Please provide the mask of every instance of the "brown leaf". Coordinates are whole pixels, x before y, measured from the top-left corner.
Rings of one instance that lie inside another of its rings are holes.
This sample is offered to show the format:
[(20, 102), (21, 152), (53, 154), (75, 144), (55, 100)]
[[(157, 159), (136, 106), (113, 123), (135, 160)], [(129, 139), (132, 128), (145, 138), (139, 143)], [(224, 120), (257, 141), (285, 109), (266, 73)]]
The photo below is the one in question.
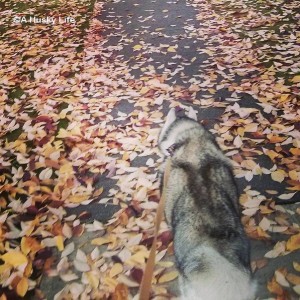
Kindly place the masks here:
[(112, 296), (112, 300), (127, 300), (129, 295), (129, 293), (128, 289), (126, 285), (122, 283), (119, 283), (116, 287), (114, 292)]
[(267, 286), (268, 290), (272, 293), (280, 296), (284, 294), (284, 290), (283, 289), (276, 281), (274, 277), (273, 277), (271, 281), (268, 282)]

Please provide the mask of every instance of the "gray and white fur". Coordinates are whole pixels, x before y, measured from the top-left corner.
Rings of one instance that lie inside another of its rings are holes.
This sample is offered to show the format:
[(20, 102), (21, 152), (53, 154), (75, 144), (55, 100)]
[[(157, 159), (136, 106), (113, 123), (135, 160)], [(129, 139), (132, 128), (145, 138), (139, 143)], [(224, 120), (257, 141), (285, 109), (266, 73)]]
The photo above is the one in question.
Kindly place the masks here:
[(250, 266), (250, 248), (249, 243), (240, 220), (239, 196), (234, 178), (230, 161), (223, 153), (210, 132), (197, 122), (188, 117), (176, 118), (175, 109), (171, 109), (159, 136), (158, 143), (159, 148), (165, 157), (170, 157), (171, 161), (170, 175), (166, 185), (166, 202), (165, 213), (167, 222), (171, 226), (174, 237), (174, 250), (177, 267), (180, 275), (179, 280), (181, 292), (181, 299), (194, 300), (255, 300), (256, 284), (252, 277)]

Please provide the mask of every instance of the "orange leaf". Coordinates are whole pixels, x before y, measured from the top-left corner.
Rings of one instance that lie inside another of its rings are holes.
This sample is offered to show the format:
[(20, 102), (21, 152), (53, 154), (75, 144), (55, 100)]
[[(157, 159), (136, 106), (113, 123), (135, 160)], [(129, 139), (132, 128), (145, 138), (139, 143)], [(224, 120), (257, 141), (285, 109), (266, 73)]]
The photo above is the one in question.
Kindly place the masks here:
[(288, 273), (286, 277), (288, 281), (295, 285), (300, 285), (300, 276), (290, 273)]
[(23, 237), (21, 241), (21, 251), (26, 255), (30, 252), (35, 253), (42, 249), (43, 248), (39, 242), (34, 238), (30, 237)]
[(128, 295), (129, 295), (128, 289), (126, 285), (122, 283), (120, 283), (116, 286), (114, 294), (112, 296), (112, 300), (126, 300), (128, 299)]
[(287, 137), (282, 137), (271, 134), (268, 134), (267, 136), (270, 142), (273, 143), (279, 143), (283, 142), (286, 138)]
[(298, 148), (291, 148), (290, 151), (293, 155), (300, 156), (300, 149)]
[(275, 278), (272, 278), (272, 280), (268, 282), (267, 287), (270, 292), (277, 295), (283, 295), (284, 293), (284, 291), (282, 287), (276, 282)]
[(7, 300), (7, 298), (5, 294), (3, 294), (0, 296), (0, 300)]

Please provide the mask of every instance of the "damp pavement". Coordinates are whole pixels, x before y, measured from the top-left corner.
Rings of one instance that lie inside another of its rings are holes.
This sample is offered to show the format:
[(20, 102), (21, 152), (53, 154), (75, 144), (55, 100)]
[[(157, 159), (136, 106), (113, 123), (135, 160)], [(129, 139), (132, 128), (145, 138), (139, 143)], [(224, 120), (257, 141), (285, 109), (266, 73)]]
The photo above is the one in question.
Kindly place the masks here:
[[(198, 53), (195, 49), (201, 49), (205, 47), (203, 41), (197, 39), (193, 32), (194, 28), (201, 28), (201, 24), (197, 23), (196, 10), (189, 3), (183, 0), (173, 0), (169, 1), (157, 0), (124, 0), (120, 1), (109, 1), (104, 4), (101, 15), (97, 17), (104, 25), (103, 37), (108, 41), (103, 46), (114, 51), (113, 57), (127, 64), (131, 75), (137, 79), (146, 74), (156, 73), (168, 75), (165, 83), (176, 84), (188, 87), (190, 85), (189, 80), (200, 75), (202, 71), (198, 66), (207, 58), (205, 54)], [(272, 277), (276, 269), (280, 267), (290, 268), (290, 262), (298, 259), (298, 251), (288, 256), (283, 256), (273, 259), (264, 267), (256, 271), (255, 276), (258, 283), (258, 299), (272, 299), (272, 295), (268, 291), (266, 287), (267, 283)], [(99, 221), (106, 222), (121, 208), (115, 205), (105, 205), (97, 203), (92, 203), (84, 207), (80, 206), (69, 210), (68, 214), (88, 213), (85, 222)], [(272, 249), (276, 242), (282, 240), (282, 234), (273, 235), (270, 242), (251, 240), (252, 254), (252, 259), (262, 259), (265, 253)], [(54, 295), (63, 288), (64, 283), (56, 277), (50, 278), (45, 277), (40, 286), (48, 299), (53, 299)], [(222, 113), (225, 108), (209, 108), (204, 111), (198, 109), (199, 117), (210, 121), (207, 127), (212, 127), (215, 121)], [(256, 190), (271, 189), (279, 186), (274, 182), (266, 182), (261, 179), (254, 179), (251, 183)], [(241, 107), (249, 107), (260, 108), (252, 97), (248, 95), (244, 95), (239, 103)], [(126, 101), (120, 101), (114, 109), (129, 114), (133, 109), (133, 104)], [(115, 180), (104, 177), (100, 179), (104, 189), (104, 195), (115, 184)], [(75, 240), (77, 247), (84, 247), (91, 238), (87, 233)], [(157, 50), (161, 44), (177, 47), (176, 55), (170, 52)], [(225, 90), (221, 90), (215, 97), (226, 98), (229, 93)], [(238, 185), (241, 191), (246, 187), (247, 183), (239, 178)], [(173, 282), (170, 287), (171, 291), (177, 292), (177, 282)], [(136, 166), (145, 164), (142, 158), (134, 160)], [(290, 221), (300, 224), (299, 216), (294, 215)], [(137, 52), (133, 49), (137, 45), (141, 45), (145, 49)], [(284, 206), (292, 211), (298, 206), (294, 204)], [(166, 104), (163, 110), (166, 116), (168, 109)]]

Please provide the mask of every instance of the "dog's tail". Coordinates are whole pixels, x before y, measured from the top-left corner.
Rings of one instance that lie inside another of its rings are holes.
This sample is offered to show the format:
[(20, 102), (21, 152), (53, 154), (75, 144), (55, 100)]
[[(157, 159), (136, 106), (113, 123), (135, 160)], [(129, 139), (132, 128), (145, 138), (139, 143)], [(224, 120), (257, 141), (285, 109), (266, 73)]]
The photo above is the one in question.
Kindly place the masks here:
[[(255, 300), (256, 284), (251, 275), (251, 272), (238, 267), (229, 262), (226, 258), (219, 254), (216, 250), (211, 247), (202, 247), (195, 254), (198, 258), (195, 257), (191, 260), (203, 261), (204, 263), (202, 271), (193, 271), (190, 275), (180, 278), (180, 283), (182, 295), (181, 299), (186, 300)], [(192, 261), (187, 264), (191, 265)]]

